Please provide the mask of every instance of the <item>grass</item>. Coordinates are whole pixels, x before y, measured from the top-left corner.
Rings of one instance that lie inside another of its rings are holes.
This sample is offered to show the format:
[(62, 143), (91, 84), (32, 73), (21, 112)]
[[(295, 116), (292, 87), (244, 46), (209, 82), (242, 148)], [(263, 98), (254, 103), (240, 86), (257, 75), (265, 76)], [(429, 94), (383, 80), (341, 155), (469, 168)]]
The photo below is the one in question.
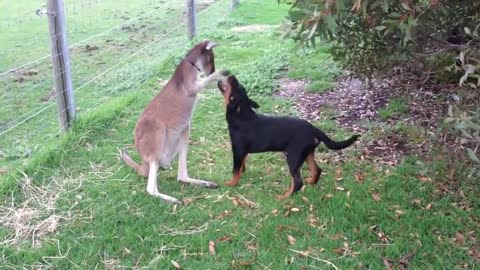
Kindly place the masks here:
[(386, 120), (391, 118), (395, 116), (398, 116), (407, 112), (408, 112), (408, 106), (405, 100), (403, 99), (395, 98), (397, 99), (393, 99), (383, 108), (379, 109), (378, 114), (379, 115), (381, 119)]
[[(104, 0), (100, 1), (66, 1), (71, 57), (72, 77), (78, 116), (87, 113), (106, 101), (137, 89), (148, 79), (152, 77), (164, 58), (183, 50), (190, 46), (186, 38), (186, 28), (175, 20), (183, 13), (183, 6), (174, 1), (121, 1)], [(59, 133), (59, 128), (51, 70), (50, 58), (47, 57), (41, 61), (0, 77), (0, 168), (11, 169), (29, 162), (31, 157), (43, 148), (45, 141), (54, 140)], [(12, 24), (19, 16), (12, 18), (9, 14), (0, 25), (9, 25), (7, 35), (0, 37), (0, 52), (7, 52), (12, 48), (16, 48), (14, 52), (9, 53), (0, 67), (0, 72), (46, 55), (49, 51), (47, 18), (35, 15), (27, 16), (28, 20), (22, 19), (24, 23)], [(203, 32), (223, 16), (228, 4), (224, 1), (198, 16), (199, 32)], [(1, 12), (18, 14), (21, 10), (33, 12), (37, 7), (34, 2), (19, 1), (5, 8)], [(46, 38), (45, 42), (32, 45), (26, 36)], [(29, 118), (42, 110), (42, 114)], [(4, 129), (9, 131), (3, 135)]]
[[(4, 267), (21, 268), (89, 269), (96, 268), (150, 268), (173, 269), (172, 260), (186, 269), (334, 269), (332, 264), (341, 269), (384, 269), (384, 257), (397, 261), (413, 251), (409, 261), (411, 269), (475, 269), (477, 263), (469, 253), (475, 251), (479, 225), (478, 186), (472, 181), (452, 181), (451, 174), (452, 164), (447, 157), (437, 155), (435, 161), (423, 161), (416, 157), (407, 158), (397, 167), (385, 167), (362, 158), (362, 141), (342, 152), (319, 150), (316, 156), (324, 172), (318, 187), (307, 186), (304, 191), (285, 201), (277, 201), (274, 196), (284, 192), (289, 183), (286, 163), (281, 155), (270, 153), (251, 155), (247, 162), (247, 169), (238, 187), (212, 190), (178, 184), (176, 180), (176, 164), (172, 164), (173, 169), (159, 172), (159, 189), (163, 192), (185, 200), (189, 204), (183, 207), (173, 207), (145, 194), (145, 181), (118, 159), (118, 149), (132, 146), (132, 132), (139, 115), (160, 87), (158, 78), (167, 79), (178, 54), (172, 54), (156, 66), (151, 78), (134, 91), (126, 91), (105, 101), (97, 109), (82, 115), (71, 132), (34, 156), (29, 164), (20, 168), (27, 176), (20, 173), (10, 173), (0, 182), (1, 217), (25, 213), (17, 225), (37, 225), (53, 216), (58, 217), (58, 222), (52, 231), (39, 226), (34, 233), (47, 232), (43, 237), (36, 238), (32, 235), (2, 244), (0, 262)], [(276, 1), (242, 1), (227, 23), (220, 24), (220, 28), (202, 37), (224, 36), (215, 50), (217, 68), (228, 68), (239, 75), (239, 81), (248, 80), (249, 68), (252, 74), (265, 71), (250, 64), (270, 53), (271, 47), (280, 42), (272, 33), (238, 33), (224, 34), (235, 21), (243, 25), (258, 23), (264, 18), (270, 23), (277, 24), (286, 12), (284, 8), (277, 9)], [(222, 183), (231, 177), (231, 155), (221, 95), (213, 88), (201, 93), (193, 118), (188, 163), (191, 176)], [(289, 100), (274, 99), (265, 93), (254, 96), (262, 112), (274, 114), (290, 114), (292, 109)], [(302, 56), (289, 49), (294, 45), (286, 42), (284, 66), (307, 72), (309, 56)], [(316, 124), (334, 138), (340, 139), (352, 134), (335, 126), (332, 120), (323, 119)], [(0, 239), (13, 239), (14, 228), (6, 226), (2, 218), (0, 230)], [(281, 70), (264, 72), (270, 79), (287, 74)], [(46, 197), (54, 197), (53, 207), (49, 207)], [(252, 10), (258, 10), (256, 16), (245, 16)], [(454, 177), (461, 177), (461, 169), (453, 172)], [(27, 216), (27, 209), (37, 211)], [(364, 134), (363, 140), (369, 140), (369, 134)]]
[(332, 61), (326, 47), (322, 47), (317, 50), (305, 49), (296, 53), (290, 57), (289, 62), (291, 66), (287, 74), (288, 77), (294, 79), (306, 79), (310, 82), (306, 86), (307, 92), (320, 93), (329, 90), (334, 86), (333, 81), (341, 72), (341, 70), (336, 63)]

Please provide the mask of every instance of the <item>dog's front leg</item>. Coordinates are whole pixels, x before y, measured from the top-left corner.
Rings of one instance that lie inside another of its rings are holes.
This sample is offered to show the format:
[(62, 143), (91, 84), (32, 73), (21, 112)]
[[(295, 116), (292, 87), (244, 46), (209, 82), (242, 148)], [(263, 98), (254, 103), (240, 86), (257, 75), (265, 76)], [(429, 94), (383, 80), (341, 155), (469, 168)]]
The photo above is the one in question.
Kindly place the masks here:
[(188, 147), (189, 133), (190, 127), (188, 126), (182, 133), (180, 137), (178, 148), (179, 157), (177, 178), (179, 182), (202, 186), (209, 188), (217, 188), (218, 186), (217, 184), (210, 182), (191, 178), (188, 176), (187, 165), (187, 157)]
[(207, 87), (207, 86), (210, 82), (215, 81), (221, 80), (223, 79), (230, 74), (230, 72), (226, 70), (220, 70), (222, 71), (217, 71), (213, 73), (205, 78), (201, 79), (198, 79), (195, 83), (194, 89), (193, 90), (195, 94), (197, 94)]
[(230, 186), (235, 186), (237, 185), (244, 170), (245, 163), (247, 155), (247, 154), (242, 151), (241, 152), (234, 148), (233, 151), (233, 175), (231, 180), (226, 182), (225, 181), (225, 185)]

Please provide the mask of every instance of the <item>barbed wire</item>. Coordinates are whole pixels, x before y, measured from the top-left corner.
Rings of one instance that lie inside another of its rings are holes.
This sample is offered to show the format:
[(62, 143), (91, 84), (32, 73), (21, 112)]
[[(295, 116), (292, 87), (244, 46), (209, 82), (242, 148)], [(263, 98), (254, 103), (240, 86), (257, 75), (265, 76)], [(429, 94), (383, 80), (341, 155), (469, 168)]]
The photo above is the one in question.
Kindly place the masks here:
[[(105, 34), (128, 24), (141, 18), (141, 17), (145, 17), (151, 14), (156, 11), (158, 11), (158, 9), (153, 9), (152, 11), (145, 13), (142, 14), (132, 19), (130, 19), (122, 23), (112, 27), (99, 33), (82, 40), (73, 44), (73, 45), (69, 46), (69, 50), (70, 49), (77, 47), (82, 44), (90, 40), (99, 36), (105, 35)], [(6, 71), (0, 73), (0, 77), (4, 75), (26, 67), (51, 57), (51, 54), (49, 54), (21, 65), (17, 66)], [(61, 35), (61, 32), (60, 34), (50, 35), (50, 38), (55, 37)], [(173, 1), (172, 3), (164, 4), (168, 6), (175, 4)]]
[[(82, 89), (99, 78), (110, 72), (130, 59), (135, 56), (142, 52), (168, 35), (179, 29), (187, 23), (184, 21), (169, 31), (168, 31), (133, 53), (121, 60), (116, 64), (85, 82), (78, 87), (74, 89), (74, 93)], [(5, 129), (4, 131), (0, 132), (0, 137), (21, 125), (34, 118), (55, 105), (57, 103), (53, 102), (40, 109), (29, 116), (21, 120), (17, 123)], [(223, 2), (226, 0), (220, 0), (206, 8), (198, 12), (197, 16), (199, 16)]]

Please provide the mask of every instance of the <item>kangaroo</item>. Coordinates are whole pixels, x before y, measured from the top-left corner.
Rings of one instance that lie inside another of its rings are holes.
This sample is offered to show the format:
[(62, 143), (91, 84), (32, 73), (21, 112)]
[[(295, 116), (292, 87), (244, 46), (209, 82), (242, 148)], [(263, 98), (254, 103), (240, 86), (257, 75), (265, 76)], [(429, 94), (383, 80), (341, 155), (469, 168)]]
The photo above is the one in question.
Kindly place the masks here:
[[(221, 79), (228, 75), (228, 71), (215, 71), (213, 48), (218, 44), (210, 41), (204, 41), (191, 49), (176, 68), (173, 75), (163, 88), (146, 107), (139, 119), (134, 130), (135, 146), (141, 158), (141, 164), (136, 163), (128, 154), (125, 149), (121, 151), (121, 158), (140, 175), (148, 178), (146, 190), (151, 195), (173, 204), (183, 204), (180, 200), (168, 195), (160, 193), (157, 186), (157, 173), (159, 168), (168, 168), (177, 154), (179, 158), (177, 179), (181, 182), (211, 188), (217, 188), (216, 183), (190, 178), (187, 171), (187, 153), (192, 113), (197, 99), (197, 94), (211, 82)], [(205, 78), (198, 77), (202, 73), (207, 74)]]

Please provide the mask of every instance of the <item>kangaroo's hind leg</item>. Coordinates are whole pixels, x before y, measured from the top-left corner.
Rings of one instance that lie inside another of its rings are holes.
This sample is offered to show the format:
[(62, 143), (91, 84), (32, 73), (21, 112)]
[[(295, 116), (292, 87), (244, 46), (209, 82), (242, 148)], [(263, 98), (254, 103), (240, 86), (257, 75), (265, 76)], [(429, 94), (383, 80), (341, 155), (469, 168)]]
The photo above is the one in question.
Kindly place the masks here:
[(178, 163), (178, 171), (177, 178), (179, 182), (210, 188), (216, 188), (219, 186), (215, 183), (203, 180), (195, 179), (188, 176), (187, 165), (187, 157), (188, 147), (189, 133), (190, 127), (187, 127), (182, 133), (178, 145), (179, 160)]

